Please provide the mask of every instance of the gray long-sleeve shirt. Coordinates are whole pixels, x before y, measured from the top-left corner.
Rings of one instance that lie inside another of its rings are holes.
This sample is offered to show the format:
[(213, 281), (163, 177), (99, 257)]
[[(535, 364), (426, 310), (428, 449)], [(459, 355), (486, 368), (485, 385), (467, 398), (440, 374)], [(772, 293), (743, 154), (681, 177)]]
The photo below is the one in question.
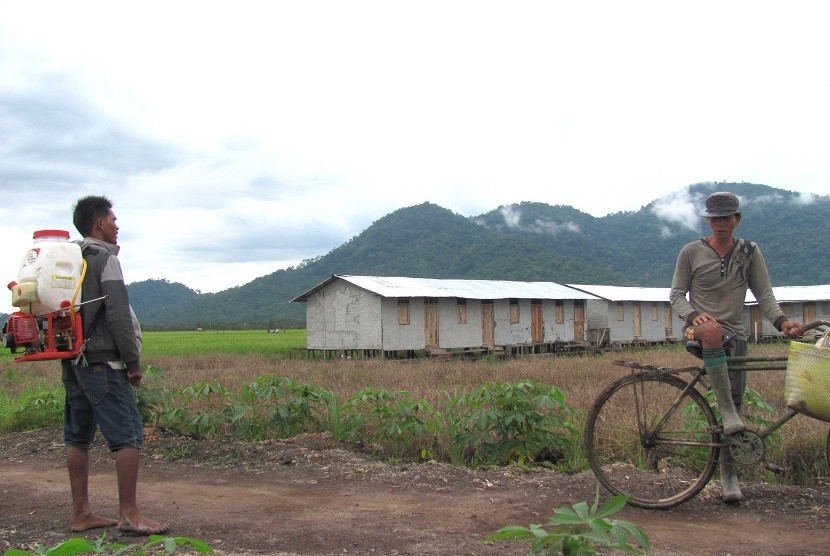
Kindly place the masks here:
[(122, 362), (129, 371), (140, 371), (140, 327), (137, 319), (129, 304), (129, 298), (118, 258), (119, 246), (91, 238), (85, 238), (81, 243), (84, 259), (88, 262), (82, 290), (82, 302), (104, 297), (103, 301), (82, 305), (81, 314), (84, 325), (84, 337), (89, 339), (85, 352), (86, 359), (89, 363), (112, 362)]
[(681, 250), (678, 256), (670, 293), (670, 300), (673, 310), (688, 324), (700, 313), (708, 313), (715, 317), (728, 333), (733, 334), (736, 339), (747, 340), (747, 335), (743, 322), (743, 311), (747, 289), (751, 290), (759, 304), (762, 314), (772, 322), (777, 329), (786, 318), (774, 297), (767, 268), (760, 248), (751, 241), (738, 239), (728, 254), (722, 260), (718, 253), (702, 239), (686, 244)]

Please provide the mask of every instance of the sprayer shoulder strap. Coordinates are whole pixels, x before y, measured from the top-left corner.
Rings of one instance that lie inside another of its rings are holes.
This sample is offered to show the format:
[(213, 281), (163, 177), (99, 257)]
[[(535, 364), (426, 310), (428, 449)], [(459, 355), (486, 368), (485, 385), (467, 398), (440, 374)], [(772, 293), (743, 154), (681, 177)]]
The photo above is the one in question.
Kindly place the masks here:
[[(104, 310), (104, 301), (102, 300), (98, 308), (95, 312), (89, 324), (83, 323), (84, 332), (84, 347), (94, 333), (97, 320)], [(83, 245), (81, 251), (85, 260), (89, 254), (100, 253), (101, 249), (98, 247), (90, 245)], [(98, 282), (100, 283), (100, 278)]]

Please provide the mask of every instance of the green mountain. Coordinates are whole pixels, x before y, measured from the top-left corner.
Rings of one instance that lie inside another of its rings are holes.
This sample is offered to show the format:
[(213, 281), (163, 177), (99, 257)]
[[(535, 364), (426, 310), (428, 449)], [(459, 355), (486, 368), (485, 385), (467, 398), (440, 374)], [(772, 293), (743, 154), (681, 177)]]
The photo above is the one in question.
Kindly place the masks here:
[[(505, 225), (504, 207), (477, 218), (490, 227), (498, 228), (506, 234), (519, 235), (536, 234), (541, 244), (578, 257), (595, 269), (608, 268), (615, 275), (623, 275), (624, 279), (613, 284), (661, 287), (669, 287), (677, 253), (685, 243), (706, 235), (709, 231), (704, 219), (697, 215), (706, 196), (716, 190), (731, 190), (742, 198), (742, 219), (736, 234), (760, 243), (775, 285), (805, 285), (830, 283), (830, 270), (826, 266), (830, 241), (822, 237), (830, 211), (830, 196), (813, 197), (809, 203), (800, 194), (760, 185), (741, 183), (709, 183), (690, 186), (685, 197), (669, 196), (650, 203), (636, 212), (619, 212), (598, 219), (569, 207), (553, 206), (537, 203), (523, 203), (509, 207), (512, 225)], [(597, 276), (592, 283), (611, 283)], [(688, 204), (689, 199), (698, 199), (694, 204)]]
[(809, 203), (799, 194), (762, 185), (742, 183), (704, 183), (657, 200), (634, 212), (620, 212), (597, 218), (570, 207), (528, 202), (502, 207), (469, 219), (431, 203), (400, 209), (375, 222), (363, 232), (327, 254), (256, 279), (247, 284), (214, 294), (201, 294), (182, 285), (158, 279), (128, 285), (133, 306), (146, 327), (284, 327), (304, 325), (305, 305), (289, 301), (334, 274), (549, 281), (661, 287), (669, 287), (677, 253), (682, 245), (706, 234), (705, 220), (696, 214), (706, 195), (716, 190), (730, 189), (741, 197), (743, 218), (737, 234), (761, 244), (775, 285), (805, 285), (830, 283), (830, 245), (825, 232), (830, 216), (830, 196), (812, 196)]

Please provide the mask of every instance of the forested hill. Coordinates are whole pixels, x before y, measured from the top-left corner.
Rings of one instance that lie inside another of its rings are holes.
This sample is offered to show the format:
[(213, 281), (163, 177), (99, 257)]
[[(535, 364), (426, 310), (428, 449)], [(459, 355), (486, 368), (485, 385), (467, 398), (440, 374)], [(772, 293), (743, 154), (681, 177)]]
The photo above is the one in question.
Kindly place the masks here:
[(705, 220), (695, 213), (708, 193), (725, 188), (741, 196), (743, 219), (736, 234), (760, 243), (775, 285), (830, 284), (830, 243), (826, 231), (830, 216), (830, 196), (813, 196), (807, 204), (799, 194), (755, 184), (709, 183), (690, 186), (688, 192), (694, 203), (675, 195), (657, 200), (635, 212), (621, 212), (597, 218), (570, 207), (527, 202), (499, 208), (469, 219), (431, 203), (400, 209), (375, 222), (363, 232), (327, 254), (256, 279), (247, 284), (214, 294), (200, 294), (182, 285), (160, 279), (129, 284), (131, 300), (142, 323), (147, 327), (304, 326), (305, 304), (288, 302), (335, 274), (544, 281), (663, 287), (669, 286), (677, 253), (683, 244), (707, 234)]

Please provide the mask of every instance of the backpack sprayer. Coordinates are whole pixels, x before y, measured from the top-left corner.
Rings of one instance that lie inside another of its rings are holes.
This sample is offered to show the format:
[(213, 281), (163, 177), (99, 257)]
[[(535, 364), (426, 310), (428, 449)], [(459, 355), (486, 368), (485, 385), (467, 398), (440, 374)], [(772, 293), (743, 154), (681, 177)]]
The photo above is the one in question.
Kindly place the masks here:
[(84, 344), (82, 320), (79, 312), (81, 288), (86, 270), (86, 264), (79, 245), (69, 241), (69, 232), (62, 230), (40, 230), (33, 233), (34, 245), (24, 256), (17, 279), (7, 285), (12, 294), (12, 305), (20, 310), (11, 315), (2, 329), (2, 342), (14, 355), (21, 348), (25, 354), (15, 358), (15, 362), (67, 359), (74, 359), (81, 353)]

